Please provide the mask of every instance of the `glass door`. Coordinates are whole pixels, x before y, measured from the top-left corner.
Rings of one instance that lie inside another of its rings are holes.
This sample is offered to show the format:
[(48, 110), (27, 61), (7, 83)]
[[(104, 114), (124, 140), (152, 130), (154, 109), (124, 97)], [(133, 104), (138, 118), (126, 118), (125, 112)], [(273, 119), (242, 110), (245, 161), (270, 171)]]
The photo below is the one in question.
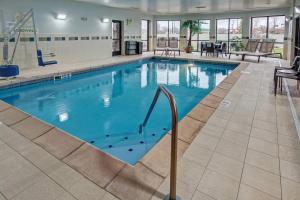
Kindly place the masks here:
[(121, 55), (122, 45), (122, 30), (121, 21), (113, 20), (112, 23), (112, 56)]
[(143, 51), (149, 51), (149, 33), (150, 21), (148, 20), (141, 20), (141, 39), (143, 43)]

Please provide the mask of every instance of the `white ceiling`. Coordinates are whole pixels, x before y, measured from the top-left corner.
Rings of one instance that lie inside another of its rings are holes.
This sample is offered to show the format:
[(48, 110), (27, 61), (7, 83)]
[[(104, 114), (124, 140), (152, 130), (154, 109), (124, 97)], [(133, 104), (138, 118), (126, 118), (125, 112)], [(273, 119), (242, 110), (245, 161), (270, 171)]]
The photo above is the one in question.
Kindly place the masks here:
[[(202, 13), (215, 13), (235, 11), (256, 10), (276, 8), (285, 7), (289, 7), (293, 0), (74, 0), (77, 1), (95, 3), (105, 5), (111, 7), (137, 9), (141, 10), (143, 12), (154, 14), (179, 14)], [(195, 8), (200, 6), (204, 8)]]

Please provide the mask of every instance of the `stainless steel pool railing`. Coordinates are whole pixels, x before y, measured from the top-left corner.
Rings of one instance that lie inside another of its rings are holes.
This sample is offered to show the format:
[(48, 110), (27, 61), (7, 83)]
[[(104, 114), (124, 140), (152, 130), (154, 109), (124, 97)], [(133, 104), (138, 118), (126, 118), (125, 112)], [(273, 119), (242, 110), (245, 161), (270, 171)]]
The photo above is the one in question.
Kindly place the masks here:
[(161, 93), (162, 92), (167, 98), (169, 102), (172, 114), (172, 125), (171, 146), (171, 157), (170, 176), (170, 194), (165, 197), (164, 200), (180, 200), (181, 198), (177, 196), (176, 195), (176, 189), (177, 169), (177, 152), (178, 132), (178, 117), (177, 108), (174, 96), (171, 93), (171, 92), (162, 85), (159, 85), (154, 98), (148, 112), (144, 121), (140, 126), (140, 130), (138, 131), (142, 132), (148, 121)]

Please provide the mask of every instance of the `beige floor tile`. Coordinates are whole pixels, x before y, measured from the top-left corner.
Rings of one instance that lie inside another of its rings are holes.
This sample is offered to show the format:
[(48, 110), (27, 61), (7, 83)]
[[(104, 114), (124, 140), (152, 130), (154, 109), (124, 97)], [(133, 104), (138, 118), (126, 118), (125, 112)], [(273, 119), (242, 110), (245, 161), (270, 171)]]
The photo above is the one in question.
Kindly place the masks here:
[(223, 134), (224, 128), (223, 128), (216, 126), (213, 125), (208, 123), (208, 124), (205, 125), (201, 130), (201, 134), (206, 134), (216, 137), (221, 137)]
[(216, 153), (217, 152), (223, 155), (227, 156), (231, 158), (239, 161), (244, 162), (246, 151), (247, 146), (244, 146), (233, 143), (227, 140), (221, 139), (216, 149)]
[(249, 125), (247, 126), (251, 126), (252, 125), (253, 117), (246, 115), (242, 115), (235, 113), (234, 113), (231, 118), (230, 121), (237, 123)]
[(177, 168), (177, 179), (184, 183), (191, 185), (193, 185), (196, 187), (199, 183), (202, 176), (204, 172), (205, 169), (206, 168), (201, 165), (197, 163), (184, 158), (182, 158), (179, 163)]
[(67, 192), (64, 193), (59, 197), (55, 200), (76, 200), (74, 197)]
[(244, 184), (241, 184), (240, 187), (239, 191), (238, 200), (278, 200), (280, 199), (271, 196), (258, 190)]
[(178, 128), (178, 138), (184, 141), (184, 142), (191, 143), (195, 137), (198, 133), (199, 131), (204, 125), (203, 123), (187, 116), (182, 120), (180, 122)]
[(24, 190), (40, 180), (42, 176), (42, 173), (36, 168), (31, 165), (26, 161), (22, 158), (18, 157), (11, 157), (11, 158), (4, 160), (3, 159), (0, 163), (0, 190), (7, 198), (11, 198)]
[(268, 194), (277, 198), (281, 198), (281, 193), (280, 176), (274, 174), (266, 171), (247, 164), (245, 164), (242, 177), (242, 183), (246, 184), (250, 186)]
[(192, 200), (214, 200), (214, 198), (210, 197), (210, 196), (199, 191), (196, 191), (193, 196)]
[(95, 183), (101, 187), (104, 187), (109, 184), (112, 180), (121, 170), (124, 166), (124, 164), (108, 155), (94, 148), (89, 145), (85, 144), (80, 148), (63, 160), (67, 163), (67, 164), (81, 173), (87, 177)]
[(223, 111), (217, 110), (216, 110), (213, 115), (215, 117), (217, 117), (225, 120), (229, 120), (231, 116), (231, 113)]
[(5, 110), (11, 107), (10, 105), (0, 100), (0, 112)]
[(260, 168), (265, 170), (279, 175), (279, 160), (275, 157), (268, 155), (264, 153), (259, 152), (249, 149), (248, 149), (246, 158), (245, 162), (256, 167)]
[(183, 156), (183, 158), (185, 158), (186, 159), (202, 165), (202, 166), (206, 166), (208, 163), (213, 153), (214, 152), (206, 148), (200, 146), (195, 143), (194, 143), (192, 144), (191, 144)]
[[(154, 171), (164, 177), (167, 177), (169, 173), (170, 167), (171, 137), (170, 135), (166, 135), (165, 137), (160, 140), (158, 144), (153, 148), (142, 158), (141, 162), (146, 166)], [(179, 161), (180, 159), (188, 147), (188, 144), (179, 140), (178, 141), (177, 155)]]
[(278, 138), (278, 143), (281, 145), (286, 146), (292, 148), (299, 149), (300, 151), (300, 142), (299, 138), (293, 138), (288, 136), (280, 135), (279, 133)]
[(213, 108), (217, 108), (222, 100), (223, 99), (217, 96), (211, 95), (209, 95), (205, 97), (201, 102), (201, 103), (205, 105)]
[(13, 200), (34, 200), (32, 199), (39, 200), (55, 200), (59, 197), (64, 194), (65, 191), (58, 185), (46, 176), (43, 176), (39, 181), (27, 188), (12, 199)]
[(250, 139), (249, 143), (248, 148), (264, 153), (265, 153), (272, 156), (277, 157), (278, 157), (278, 146), (275, 144), (268, 142), (267, 142), (263, 140), (252, 137), (250, 137)]
[(263, 129), (253, 128), (251, 131), (251, 137), (253, 137), (261, 139), (266, 141), (269, 142), (276, 144), (278, 143), (277, 135), (276, 133), (264, 130)]
[(228, 120), (225, 120), (225, 119), (213, 116), (211, 116), (207, 122), (207, 126), (208, 125), (213, 127), (222, 128), (224, 129), (226, 126), (228, 122)]
[(9, 126), (21, 121), (22, 120), (26, 119), (29, 116), (23, 112), (20, 111), (14, 108), (10, 108), (4, 111), (0, 112), (0, 121)]
[(204, 123), (206, 123), (210, 117), (213, 113), (215, 109), (212, 108), (204, 105), (200, 103), (201, 104), (199, 104), (195, 107), (194, 108), (189, 114), (188, 112), (188, 116), (193, 118)]
[(253, 127), (256, 128), (261, 129), (272, 132), (277, 133), (277, 128), (275, 123), (266, 122), (261, 120), (254, 120), (253, 123)]
[(198, 190), (210, 196), (215, 199), (220, 200), (231, 200), (236, 199), (238, 192), (239, 182), (226, 176), (220, 174), (211, 170), (207, 169), (204, 174), (202, 179), (197, 189)]
[(299, 200), (300, 198), (300, 184), (295, 182), (288, 179), (282, 178), (281, 183), (282, 181), (282, 200)]
[[(271, 113), (269, 112), (256, 110), (255, 115), (254, 117), (255, 121), (263, 121), (271, 123), (276, 123), (276, 116), (275, 112), (271, 112)], [(275, 106), (274, 109), (275, 111)]]
[(119, 199), (108, 192), (106, 192), (104, 196), (101, 200), (119, 200)]
[(89, 180), (83, 177), (79, 179), (69, 188), (71, 189), (68, 190), (76, 199), (81, 200), (99, 200), (104, 198), (105, 193), (106, 193), (104, 189), (101, 188), (97, 185)]
[(243, 163), (233, 159), (229, 158), (218, 153), (214, 153), (213, 156), (208, 165), (208, 168), (217, 172), (221, 174), (229, 177), (237, 181), (239, 181), (241, 177), (243, 167)]
[(276, 126), (278, 127), (278, 134), (284, 135), (294, 138), (298, 138), (298, 137), (297, 131), (294, 124), (290, 125), (280, 125)]
[(34, 140), (34, 142), (41, 146), (42, 147), (47, 151), (59, 159), (61, 159), (68, 155), (79, 147), (83, 144), (83, 142), (61, 131), (57, 129), (52, 129), (52, 130)]
[(214, 151), (219, 141), (219, 138), (211, 136), (206, 134), (202, 134), (200, 130), (200, 134), (194, 139), (194, 142), (200, 146), (208, 149)]
[(286, 178), (290, 179), (296, 182), (300, 183), (300, 165), (298, 164), (292, 163), (287, 161), (281, 160), (280, 162), (280, 166), (281, 176), (282, 176)]
[(249, 135), (250, 135), (251, 128), (252, 127), (244, 124), (243, 124), (229, 121), (226, 129), (237, 132), (242, 134)]
[(300, 150), (283, 146), (280, 145), (279, 148), (279, 156), (281, 160), (285, 160), (293, 163), (300, 164)]
[(4, 196), (1, 194), (0, 195), (0, 200), (6, 200)]
[(223, 139), (227, 140), (235, 144), (241, 145), (243, 146), (247, 146), (249, 141), (249, 136), (244, 134), (243, 134), (233, 131), (227, 129), (224, 131), (223, 138)]
[[(177, 181), (177, 187), (176, 192), (177, 190), (177, 196), (181, 197), (181, 199), (187, 200), (191, 199), (193, 195), (197, 188), (191, 185), (188, 185), (180, 181)], [(170, 184), (169, 177), (164, 180), (164, 181), (155, 193), (151, 199), (152, 200), (160, 200), (164, 199), (166, 195), (170, 193)]]
[(30, 117), (12, 126), (13, 129), (27, 138), (31, 140), (36, 138), (50, 130), (52, 127), (32, 117)]
[(106, 189), (110, 192), (121, 199), (136, 200), (144, 199), (148, 199), (152, 196), (163, 180), (162, 177), (155, 174), (143, 165), (139, 163), (135, 167), (126, 166), (109, 185)]

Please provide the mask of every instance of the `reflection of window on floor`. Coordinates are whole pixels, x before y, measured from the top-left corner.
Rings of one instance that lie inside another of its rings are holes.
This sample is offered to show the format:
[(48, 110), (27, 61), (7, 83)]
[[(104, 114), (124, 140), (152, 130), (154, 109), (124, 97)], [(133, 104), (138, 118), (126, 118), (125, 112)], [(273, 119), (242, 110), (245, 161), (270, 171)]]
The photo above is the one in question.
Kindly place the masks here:
[(283, 53), (283, 47), (285, 28), (285, 16), (266, 16), (262, 17), (252, 17), (251, 20), (251, 38), (264, 39), (266, 38), (271, 39), (276, 39), (276, 41), (275, 45), (274, 52), (279, 53)]

